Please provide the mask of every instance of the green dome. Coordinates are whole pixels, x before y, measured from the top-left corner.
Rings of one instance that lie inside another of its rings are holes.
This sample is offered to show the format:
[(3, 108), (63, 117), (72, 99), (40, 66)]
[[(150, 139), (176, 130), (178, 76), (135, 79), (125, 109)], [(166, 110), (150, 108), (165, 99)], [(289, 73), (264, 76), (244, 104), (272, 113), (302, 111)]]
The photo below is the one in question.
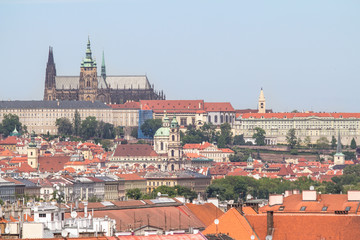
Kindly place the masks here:
[(166, 127), (162, 127), (158, 129), (155, 134), (154, 137), (167, 136), (171, 135), (170, 134), (170, 129)]

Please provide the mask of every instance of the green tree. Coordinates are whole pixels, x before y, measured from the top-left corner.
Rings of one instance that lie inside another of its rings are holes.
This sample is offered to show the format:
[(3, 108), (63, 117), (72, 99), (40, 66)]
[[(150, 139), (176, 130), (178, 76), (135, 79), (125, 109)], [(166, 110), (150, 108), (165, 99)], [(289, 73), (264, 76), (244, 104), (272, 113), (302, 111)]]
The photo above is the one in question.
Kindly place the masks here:
[(113, 124), (102, 122), (104, 121), (100, 121), (97, 126), (96, 133), (96, 137), (100, 138), (101, 139), (113, 139), (115, 136), (115, 130)]
[(132, 189), (128, 189), (126, 192), (126, 196), (130, 199), (138, 200), (142, 198), (142, 194), (140, 189), (138, 188), (134, 188)]
[(202, 135), (203, 139), (203, 141), (212, 142), (216, 141), (216, 130), (215, 132), (216, 126), (211, 123), (205, 123), (201, 128)]
[(260, 146), (264, 146), (265, 144), (265, 134), (266, 134), (265, 130), (259, 127), (256, 127), (255, 129), (255, 133), (253, 134), (253, 138), (255, 138), (256, 145)]
[(306, 147), (310, 147), (311, 143), (311, 138), (308, 136), (307, 135), (304, 139), (304, 144)]
[(293, 149), (294, 147), (297, 143), (296, 133), (295, 129), (289, 129), (289, 130), (286, 136), (286, 140), (290, 148)]
[(124, 134), (124, 128), (122, 126), (119, 126), (115, 127), (115, 135), (120, 138), (123, 138)]
[(114, 146), (113, 140), (112, 142), (110, 139), (109, 139), (104, 139), (100, 141), (100, 142), (102, 146), (105, 150), (106, 151), (110, 151), (108, 150)]
[(81, 137), (85, 139), (86, 140), (95, 137), (97, 127), (98, 123), (95, 117), (93, 116), (89, 116), (89, 117), (82, 121), (81, 126)]
[(60, 118), (56, 119), (56, 124), (58, 132), (61, 135), (71, 135), (73, 132), (73, 128), (71, 123), (69, 119), (64, 117), (62, 118)]
[(217, 144), (219, 148), (225, 148), (226, 146), (227, 145), (232, 143), (232, 138), (231, 125), (228, 123), (224, 123), (223, 125), (222, 123), (220, 127), (221, 131), (221, 132), (218, 138), (218, 142)]
[(145, 136), (147, 136), (151, 138), (153, 138), (156, 132), (162, 125), (162, 120), (160, 119), (147, 119), (141, 126), (141, 130)]
[(325, 137), (320, 137), (316, 142), (318, 148), (323, 149), (328, 148), (329, 146), (329, 140)]
[(350, 146), (351, 149), (356, 149), (357, 147), (357, 146), (356, 142), (354, 138), (352, 138)]
[(243, 134), (239, 135), (234, 136), (233, 144), (236, 145), (245, 145), (245, 141), (243, 135)]
[(5, 114), (1, 125), (1, 131), (4, 136), (5, 137), (9, 136), (12, 131), (16, 128), (19, 133), (23, 133), (25, 129), (23, 129), (23, 126), (19, 119), (18, 115), (9, 113), (10, 114)]
[(337, 147), (337, 141), (335, 137), (333, 136), (332, 135), (331, 144), (331, 148), (334, 149)]
[(81, 118), (79, 113), (77, 109), (76, 109), (74, 114), (73, 125), (73, 134), (77, 136), (80, 136), (81, 124)]
[(132, 128), (130, 135), (135, 138), (137, 139), (138, 137), (138, 128), (134, 127), (136, 128)]

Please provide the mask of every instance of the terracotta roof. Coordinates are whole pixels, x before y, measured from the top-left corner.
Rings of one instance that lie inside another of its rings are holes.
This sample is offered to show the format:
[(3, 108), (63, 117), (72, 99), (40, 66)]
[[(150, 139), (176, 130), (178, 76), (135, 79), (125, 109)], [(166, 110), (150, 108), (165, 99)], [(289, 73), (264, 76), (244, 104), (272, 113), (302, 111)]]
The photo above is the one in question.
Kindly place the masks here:
[[(302, 194), (294, 194), (289, 196), (284, 197), (282, 206), (284, 206), (284, 210), (280, 211), (279, 210), (280, 205), (275, 205), (270, 207), (269, 205), (263, 207), (259, 209), (259, 212), (263, 212), (270, 211), (288, 213), (300, 213), (302, 214), (307, 213), (311, 213), (332, 214), (336, 211), (344, 211), (347, 207), (351, 207), (348, 212), (350, 214), (356, 214), (357, 209), (360, 205), (359, 201), (348, 201), (348, 197), (347, 194), (317, 194), (317, 201), (302, 201)], [(301, 207), (306, 207), (304, 211), (300, 211)], [(324, 212), (323, 207), (328, 207)]]
[(0, 140), (0, 145), (16, 145), (17, 143), (17, 137), (15, 136), (10, 136), (5, 139), (1, 141)]
[(167, 110), (182, 112), (195, 112), (200, 110), (204, 111), (204, 101), (202, 100), (140, 100), (140, 106), (142, 110), (144, 106), (146, 106), (154, 111), (154, 112)]
[(118, 145), (117, 148), (116, 148), (113, 156), (116, 157), (124, 157), (129, 156), (134, 157), (147, 156), (151, 156), (155, 157), (158, 156), (156, 152), (151, 148), (153, 147), (147, 144), (126, 144), (124, 145)]
[(42, 172), (57, 172), (63, 169), (64, 169), (65, 163), (69, 161), (70, 160), (70, 156), (51, 156), (47, 157), (43, 156), (45, 157), (39, 157), (39, 170)]
[(127, 102), (123, 104), (109, 104), (107, 105), (114, 109), (140, 109), (140, 102)]
[(268, 119), (272, 118), (281, 119), (303, 118), (314, 117), (335, 119), (342, 118), (360, 118), (360, 113), (310, 113), (289, 113), (285, 112), (283, 113), (245, 113), (241, 115), (240, 115), (242, 119), (253, 118), (257, 119), (262, 118)]
[[(358, 216), (340, 215), (303, 215), (274, 214), (274, 228), (273, 239), (311, 240), (326, 239), (358, 239), (360, 235), (360, 219)], [(261, 239), (265, 239), (267, 232), (267, 217), (265, 213), (260, 215), (247, 215), (246, 218), (260, 238)]]
[(206, 203), (199, 205), (197, 204), (187, 203), (186, 206), (203, 222), (206, 227), (213, 223), (215, 219), (221, 217), (224, 213), (212, 203)]
[(230, 102), (205, 102), (205, 111), (210, 112), (234, 112), (235, 110), (232, 106)]
[[(251, 239), (251, 237), (254, 233), (252, 228), (248, 221), (246, 220), (244, 216), (239, 213), (235, 208), (232, 208), (219, 218), (219, 223), (216, 228), (215, 222), (213, 223), (209, 226), (202, 232), (204, 235), (209, 234), (214, 234), (221, 233), (226, 234), (236, 240), (249, 239)], [(260, 240), (257, 236), (255, 239)], [(266, 238), (262, 238), (260, 239), (265, 239)]]

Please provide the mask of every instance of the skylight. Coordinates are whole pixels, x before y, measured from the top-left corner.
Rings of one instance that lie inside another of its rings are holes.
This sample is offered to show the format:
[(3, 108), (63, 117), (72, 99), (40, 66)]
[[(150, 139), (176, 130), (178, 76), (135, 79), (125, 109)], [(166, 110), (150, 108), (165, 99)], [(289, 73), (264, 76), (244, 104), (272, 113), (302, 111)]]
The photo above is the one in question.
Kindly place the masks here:
[(348, 205), (345, 209), (345, 211), (350, 211), (351, 207), (349, 206)]
[(322, 209), (322, 211), (327, 211), (328, 207), (326, 206), (325, 205)]
[(307, 206), (302, 206), (300, 209), (300, 211), (305, 211), (306, 207)]

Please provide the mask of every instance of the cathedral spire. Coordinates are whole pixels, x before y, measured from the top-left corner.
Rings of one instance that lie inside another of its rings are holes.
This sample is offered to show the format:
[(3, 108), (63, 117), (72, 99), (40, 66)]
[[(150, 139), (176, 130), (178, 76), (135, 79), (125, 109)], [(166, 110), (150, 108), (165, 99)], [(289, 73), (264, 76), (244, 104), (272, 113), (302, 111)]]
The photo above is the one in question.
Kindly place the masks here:
[(91, 46), (90, 42), (90, 38), (88, 37), (87, 47), (86, 52), (86, 56), (84, 60), (82, 61), (81, 66), (82, 67), (95, 67), (96, 65), (95, 61), (92, 58)]
[(101, 71), (101, 75), (103, 78), (104, 80), (106, 77), (106, 72), (105, 61), (104, 56), (104, 52), (103, 50), (102, 56), (102, 60)]
[[(56, 68), (55, 66), (53, 54), (53, 49), (50, 45), (49, 47), (48, 62), (47, 61), (45, 80), (45, 89), (53, 89), (52, 88), (56, 86), (55, 85)], [(44, 99), (45, 100), (49, 100), (48, 95), (45, 90)]]

